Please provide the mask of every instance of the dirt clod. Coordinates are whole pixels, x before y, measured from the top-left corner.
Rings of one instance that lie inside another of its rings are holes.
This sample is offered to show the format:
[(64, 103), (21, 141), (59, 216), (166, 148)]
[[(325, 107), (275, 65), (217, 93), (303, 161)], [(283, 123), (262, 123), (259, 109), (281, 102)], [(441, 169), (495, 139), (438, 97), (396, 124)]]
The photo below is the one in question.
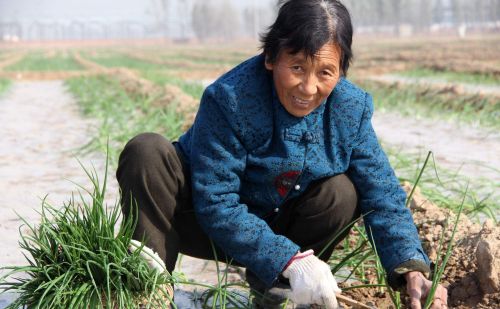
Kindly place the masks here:
[(500, 228), (492, 226), (492, 222), (486, 222), (483, 226), (478, 242), (475, 256), (476, 258), (478, 268), (476, 272), (478, 277), (479, 283), (482, 291), (487, 294), (500, 292)]

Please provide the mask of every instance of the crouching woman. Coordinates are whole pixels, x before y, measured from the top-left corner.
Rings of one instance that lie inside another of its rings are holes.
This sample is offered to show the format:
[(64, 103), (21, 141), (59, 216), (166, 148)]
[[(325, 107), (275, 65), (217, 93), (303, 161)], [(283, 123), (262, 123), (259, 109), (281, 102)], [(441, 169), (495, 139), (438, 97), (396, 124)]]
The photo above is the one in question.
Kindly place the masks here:
[[(263, 53), (245, 61), (219, 78), (204, 91), (196, 118), (191, 128), (173, 143), (156, 134), (146, 133), (133, 138), (121, 153), (117, 176), (121, 188), (125, 216), (132, 199), (136, 200), (139, 208), (135, 239), (142, 239), (164, 260), (169, 271), (173, 270), (179, 253), (205, 259), (215, 259), (212, 242), (219, 260), (231, 260), (247, 268), (247, 279), (254, 290), (263, 297), (255, 302), (257, 307), (272, 308), (282, 301), (273, 297), (265, 298), (278, 286), (286, 291), (295, 303), (326, 305), (327, 309), (337, 307), (336, 293), (340, 291), (327, 263), (335, 246), (348, 233), (348, 224), (361, 215), (388, 276), (389, 284), (395, 288), (405, 285), (412, 299), (412, 308), (420, 308), (420, 301), (430, 291), (431, 283), (425, 276), (429, 271), (429, 261), (421, 246), (410, 212), (405, 206), (405, 195), (378, 141), (371, 124), (373, 109), (371, 96), (346, 78), (351, 58), (352, 27), (348, 10), (337, 0), (290, 0), (283, 2), (275, 22), (262, 37)], [(446, 289), (439, 285), (432, 308), (445, 308), (447, 300)]]

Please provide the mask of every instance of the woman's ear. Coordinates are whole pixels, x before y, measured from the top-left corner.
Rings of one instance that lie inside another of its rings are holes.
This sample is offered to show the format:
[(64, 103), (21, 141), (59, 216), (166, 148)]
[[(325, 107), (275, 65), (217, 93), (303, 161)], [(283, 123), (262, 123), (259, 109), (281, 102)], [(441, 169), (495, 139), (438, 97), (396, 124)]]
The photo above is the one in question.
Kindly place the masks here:
[(269, 56), (267, 55), (265, 55), (265, 65), (266, 69), (272, 71), (273, 69), (273, 62), (272, 64), (269, 60)]

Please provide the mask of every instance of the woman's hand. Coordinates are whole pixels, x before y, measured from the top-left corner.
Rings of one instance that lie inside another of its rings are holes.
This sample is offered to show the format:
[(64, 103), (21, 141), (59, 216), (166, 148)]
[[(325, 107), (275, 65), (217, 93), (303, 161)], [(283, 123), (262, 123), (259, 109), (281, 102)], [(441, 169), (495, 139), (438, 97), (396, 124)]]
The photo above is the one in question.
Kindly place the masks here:
[(284, 277), (289, 279), (292, 291), (291, 300), (296, 304), (313, 304), (322, 305), (329, 309), (338, 309), (338, 304), (335, 293), (340, 293), (341, 291), (338, 287), (329, 267), (326, 263), (314, 256), (312, 249), (307, 251), (296, 255), (291, 263), (282, 273)]
[[(422, 307), (421, 300), (425, 300), (430, 291), (432, 286), (432, 282), (426, 279), (424, 275), (420, 272), (416, 271), (412, 271), (405, 274), (405, 278), (407, 282), (407, 292), (410, 297), (411, 303), (411, 309), (421, 309)], [(442, 309), (447, 308), (447, 289), (439, 284), (436, 289), (434, 296), (433, 302), (430, 308), (433, 309)]]
[(164, 273), (166, 271), (166, 267), (163, 261), (156, 252), (155, 252), (150, 248), (144, 245), (143, 247), (140, 241), (131, 239), (128, 249), (131, 253), (138, 250), (142, 247), (142, 250), (138, 253), (148, 264), (150, 268), (155, 270), (160, 273)]

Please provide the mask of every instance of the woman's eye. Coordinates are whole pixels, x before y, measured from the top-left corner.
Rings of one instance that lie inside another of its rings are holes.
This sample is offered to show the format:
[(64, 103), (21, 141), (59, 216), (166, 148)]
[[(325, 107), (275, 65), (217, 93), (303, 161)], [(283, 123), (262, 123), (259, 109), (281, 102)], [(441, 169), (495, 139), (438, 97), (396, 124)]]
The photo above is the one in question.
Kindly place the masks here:
[(297, 65), (293, 66), (291, 66), (291, 68), (293, 71), (297, 71), (297, 72), (302, 70), (302, 67)]

